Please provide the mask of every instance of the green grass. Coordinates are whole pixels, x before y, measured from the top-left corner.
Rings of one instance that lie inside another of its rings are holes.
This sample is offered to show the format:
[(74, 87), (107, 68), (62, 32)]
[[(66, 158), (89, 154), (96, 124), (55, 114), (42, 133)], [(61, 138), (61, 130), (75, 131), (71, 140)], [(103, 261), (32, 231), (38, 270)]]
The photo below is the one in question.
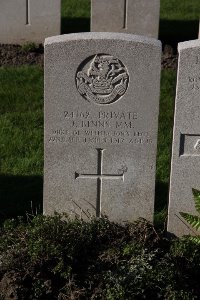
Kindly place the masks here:
[(1, 101), (0, 110), (0, 200), (0, 220), (5, 218), (23, 214), (25, 212), (35, 213), (36, 209), (41, 211), (42, 203), (42, 184), (43, 162), (43, 70), (38, 67), (25, 66), (17, 68), (0, 68), (0, 97)]
[(155, 207), (154, 223), (158, 226), (163, 227), (163, 224), (166, 223), (167, 213), (167, 205), (169, 188), (170, 168), (171, 157), (172, 139), (173, 124), (174, 112), (175, 88), (176, 88), (176, 72), (172, 70), (162, 70), (161, 83), (160, 105), (159, 120), (158, 138), (157, 155), (156, 181)]
[(80, 32), (89, 31), (90, 31), (90, 1), (88, 0), (62, 0), (62, 9), (61, 16), (62, 14), (61, 25), (62, 30), (61, 28), (62, 33)]
[[(177, 43), (186, 40), (196, 39), (198, 36), (198, 31), (200, 12), (200, 4), (199, 0), (161, 0), (160, 17), (160, 22), (159, 39), (162, 40), (163, 44), (170, 44), (176, 47)], [(82, 32), (90, 30), (90, 0), (62, 0), (62, 33)]]
[(176, 89), (176, 75), (175, 71), (171, 70), (162, 70), (161, 84), (160, 107), (159, 119), (158, 142), (158, 147), (157, 152), (158, 150), (157, 161), (157, 180), (165, 183), (169, 182), (170, 164), (171, 145), (172, 141), (172, 135), (174, 111), (175, 87)]
[[(161, 19), (172, 20), (198, 20), (200, 16), (200, 5), (199, 0), (161, 0), (161, 4), (160, 15)], [(90, 0), (62, 0), (62, 17), (73, 18), (90, 18)]]
[(199, 26), (200, 10), (200, 0), (161, 0), (160, 19), (159, 38), (164, 44), (168, 44), (172, 45), (176, 47), (178, 42), (195, 39), (199, 38), (198, 37)]
[(90, 18), (90, 1), (88, 0), (62, 0), (62, 17), (73, 18)]
[(42, 69), (35, 67), (27, 67), (13, 68), (2, 68), (0, 71), (0, 97), (1, 101), (0, 112), (0, 171), (5, 174), (19, 175), (42, 175), (43, 143), (42, 139), (43, 135), (43, 80)]
[(161, 0), (161, 6), (160, 15), (161, 19), (170, 20), (188, 20), (186, 21), (194, 20), (198, 20), (200, 17), (200, 4), (199, 0)]

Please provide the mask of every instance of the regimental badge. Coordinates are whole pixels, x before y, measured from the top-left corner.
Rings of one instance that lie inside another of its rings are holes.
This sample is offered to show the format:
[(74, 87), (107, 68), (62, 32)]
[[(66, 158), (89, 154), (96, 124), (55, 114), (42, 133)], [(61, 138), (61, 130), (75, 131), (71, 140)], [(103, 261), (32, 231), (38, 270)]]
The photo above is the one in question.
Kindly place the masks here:
[(104, 54), (98, 54), (83, 61), (79, 67), (76, 76), (76, 82), (77, 88), (79, 92), (83, 98), (90, 102), (94, 102), (97, 104), (110, 104), (115, 102), (121, 98), (125, 93), (128, 87), (129, 79), (129, 75), (127, 69), (120, 60), (110, 55)]

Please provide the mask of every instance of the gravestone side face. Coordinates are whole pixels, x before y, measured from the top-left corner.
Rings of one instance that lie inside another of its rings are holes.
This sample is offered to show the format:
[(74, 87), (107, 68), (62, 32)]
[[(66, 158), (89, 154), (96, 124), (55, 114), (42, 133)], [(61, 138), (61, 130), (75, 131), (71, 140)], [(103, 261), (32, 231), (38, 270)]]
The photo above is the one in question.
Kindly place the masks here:
[(65, 35), (46, 39), (45, 46), (45, 158), (44, 181), (44, 214), (51, 214), (55, 211), (86, 217), (107, 215), (112, 220), (120, 222), (135, 219), (142, 217), (152, 221), (154, 206), (155, 167), (156, 157), (157, 125), (159, 103), (160, 71), (160, 62), (161, 46), (159, 41), (152, 39), (125, 34), (107, 33), (83, 33)]
[(55, 35), (60, 34), (60, 0), (0, 0), (0, 43), (11, 44), (23, 44), (29, 42), (43, 43), (45, 38), (51, 36)]
[(200, 39), (200, 19), (199, 22), (199, 28), (198, 39)]
[(160, 0), (91, 0), (91, 31), (96, 32), (115, 32), (130, 33), (134, 34), (147, 36), (155, 38), (158, 38), (159, 21), (160, 11)]
[(199, 103), (200, 95), (200, 40), (196, 40), (182, 43), (179, 43), (179, 59), (177, 83), (176, 101), (175, 108), (175, 116), (173, 140), (170, 186), (169, 205), (168, 231), (178, 236), (181, 236), (187, 234), (192, 234), (193, 232), (187, 225), (186, 221), (180, 216), (179, 212), (184, 212), (197, 215), (192, 192), (192, 188), (200, 190), (200, 178), (199, 174), (200, 170), (200, 101)]

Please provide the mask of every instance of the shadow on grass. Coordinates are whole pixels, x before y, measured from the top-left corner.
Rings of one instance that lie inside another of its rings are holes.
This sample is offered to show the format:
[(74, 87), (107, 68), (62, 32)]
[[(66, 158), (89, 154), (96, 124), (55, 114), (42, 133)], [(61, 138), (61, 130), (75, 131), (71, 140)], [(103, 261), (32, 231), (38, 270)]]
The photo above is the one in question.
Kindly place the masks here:
[(167, 208), (168, 204), (169, 185), (168, 183), (158, 182), (156, 182), (155, 195), (155, 211), (158, 212), (162, 211), (162, 210)]
[(167, 222), (167, 213), (168, 201), (169, 189), (169, 185), (168, 183), (158, 182), (160, 181), (156, 182), (155, 195), (154, 217), (154, 224), (157, 229), (166, 230)]
[[(198, 20), (188, 20), (190, 21), (184, 20), (168, 20), (162, 19), (160, 20), (159, 29), (159, 38), (162, 42), (163, 46), (167, 44), (171, 45), (172, 47), (176, 49), (179, 42), (190, 40), (198, 38), (199, 22)], [(72, 18), (62, 17), (61, 24), (61, 33), (63, 34), (81, 32), (89, 32), (90, 30), (90, 18)]]
[[(43, 193), (43, 180), (42, 176), (18, 176), (0, 175), (0, 225), (7, 219), (11, 218), (15, 218), (18, 216), (26, 216), (26, 214), (36, 215), (42, 213)], [(169, 188), (168, 183), (158, 182), (156, 183), (155, 200), (155, 216), (154, 220), (156, 227), (160, 228), (164, 228), (166, 224), (167, 205), (168, 199), (168, 192)]]
[(179, 20), (167, 20), (161, 19), (160, 22), (159, 34), (159, 38), (162, 42), (163, 46), (166, 44), (168, 44), (172, 46), (176, 49), (177, 48), (177, 44), (180, 42), (196, 39), (198, 38), (199, 22), (198, 20), (184, 21), (186, 20), (177, 21)]
[(61, 33), (64, 34), (70, 33), (85, 32), (89, 32), (90, 30), (90, 19), (88, 18), (70, 18), (62, 17), (61, 22)]
[(43, 186), (43, 181), (42, 176), (18, 176), (0, 175), (0, 222), (2, 222), (6, 219), (18, 216), (23, 216), (27, 213), (31, 214), (42, 213), (42, 208)]
[[(162, 42), (163, 46), (167, 44), (171, 45), (174, 49), (176, 49), (179, 42), (196, 39), (198, 38), (199, 22), (198, 20), (192, 20), (188, 21), (184, 20), (169, 20), (161, 19), (160, 22), (159, 34), (159, 38)], [(70, 18), (62, 17), (61, 24), (61, 33), (63, 34), (81, 32), (89, 32), (90, 30), (90, 19), (88, 18)]]

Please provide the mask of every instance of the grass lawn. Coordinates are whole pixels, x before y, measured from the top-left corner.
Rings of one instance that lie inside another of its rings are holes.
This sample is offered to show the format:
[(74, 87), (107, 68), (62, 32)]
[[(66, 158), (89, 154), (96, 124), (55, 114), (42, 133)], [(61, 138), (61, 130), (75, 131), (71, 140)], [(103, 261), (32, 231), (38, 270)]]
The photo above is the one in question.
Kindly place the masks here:
[(34, 212), (41, 207), (42, 199), (43, 146), (43, 70), (38, 67), (25, 66), (18, 68), (0, 68), (0, 97), (1, 101), (0, 110), (0, 200), (0, 218), (5, 219), (3, 218), (20, 215), (26, 211), (30, 212)]
[[(160, 15), (160, 22), (159, 39), (162, 40), (163, 44), (168, 44), (172, 45), (176, 48), (177, 43), (182, 41), (194, 39), (198, 38), (198, 31), (200, 12), (200, 4), (199, 0), (161, 0)], [(62, 0), (62, 33), (81, 32), (90, 30), (90, 0)]]
[(43, 151), (42, 147), (43, 127), (43, 70), (37, 67), (30, 67), (26, 66), (19, 68), (4, 68), (0, 69), (0, 97), (1, 101), (0, 112), (0, 124), (1, 166), (1, 172), (5, 174), (20, 175), (42, 175), (42, 169)]
[(199, 0), (161, 0), (161, 6), (160, 15), (161, 19), (170, 20), (178, 20), (182, 21), (183, 20), (192, 21), (199, 20), (200, 14), (200, 5)]
[[(198, 20), (200, 16), (200, 7), (199, 0), (161, 0), (160, 17), (161, 19), (170, 20), (189, 20), (187, 21), (194, 20)], [(62, 17), (65, 18), (90, 18), (90, 0), (62, 0)]]

